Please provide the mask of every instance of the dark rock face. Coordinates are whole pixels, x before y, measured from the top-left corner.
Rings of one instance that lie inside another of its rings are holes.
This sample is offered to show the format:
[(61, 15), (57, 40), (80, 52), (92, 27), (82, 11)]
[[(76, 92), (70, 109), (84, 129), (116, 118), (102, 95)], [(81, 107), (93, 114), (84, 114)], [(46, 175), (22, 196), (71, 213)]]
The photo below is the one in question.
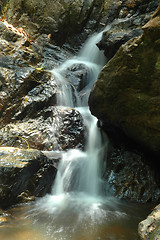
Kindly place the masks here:
[(107, 188), (109, 186), (113, 194), (121, 199), (131, 200), (137, 202), (142, 202), (144, 203), (153, 201), (154, 202), (158, 202), (160, 199), (160, 190), (159, 171), (155, 172), (155, 170), (150, 165), (146, 163), (146, 159), (144, 155), (137, 152), (132, 152), (128, 150), (123, 147), (116, 148), (110, 145), (107, 160), (107, 170), (105, 173), (104, 178), (107, 183)]
[(38, 197), (43, 196), (47, 193), (51, 191), (51, 187), (54, 180), (56, 174), (56, 170), (54, 161), (47, 158), (47, 157), (37, 150), (27, 150), (15, 148), (5, 148), (1, 147), (0, 150), (0, 204), (2, 208), (6, 208), (12, 205), (20, 202), (24, 202), (34, 200), (33, 196)]
[[(59, 48), (50, 44), (48, 37), (46, 40), (45, 36), (42, 36), (28, 46), (25, 46), (26, 39), (22, 38), (14, 43), (0, 38), (1, 55), (0, 60), (0, 110), (1, 128), (0, 138), (4, 145), (7, 146), (27, 147), (25, 141), (27, 141), (30, 147), (42, 150), (56, 149), (63, 150), (76, 147), (83, 148), (84, 136), (84, 132), (83, 121), (80, 116), (79, 113), (71, 109), (54, 108), (56, 101), (56, 85), (54, 77), (50, 72), (43, 68), (53, 68), (48, 63), (56, 65), (58, 60), (59, 63), (66, 58), (68, 52), (61, 50)], [(59, 60), (57, 58), (59, 54)]]
[[(23, 119), (26, 115), (30, 116), (37, 111), (43, 107), (50, 105), (54, 105), (56, 101), (55, 93), (54, 88), (54, 83), (52, 83), (51, 77), (50, 73), (43, 71), (39, 71), (32, 67), (18, 67), (14, 69), (8, 69), (8, 65), (0, 69), (1, 73), (1, 80), (3, 84), (0, 90), (1, 102), (1, 106), (0, 111), (2, 120), (1, 124), (5, 123), (5, 124), (15, 120), (16, 119)], [(8, 61), (6, 58), (6, 65)]]
[[(72, 46), (81, 45), (82, 41), (87, 38), (89, 34), (96, 30), (101, 28), (108, 23), (109, 23), (119, 16), (121, 8), (124, 8), (122, 1), (118, 0), (109, 1), (103, 0), (95, 0), (89, 1), (77, 0), (75, 1), (71, 0), (67, 1), (61, 0), (54, 1), (49, 0), (49, 1), (44, 0), (40, 1), (38, 0), (34, 1), (26, 0), (27, 1), (19, 0), (18, 1), (12, 0), (7, 1), (3, 2), (1, 11), (2, 11), (3, 18), (7, 18), (7, 20), (17, 27), (22, 27), (26, 30), (30, 37), (35, 39), (41, 34), (49, 34), (53, 40), (57, 42), (60, 45), (66, 42), (66, 39)], [(84, 29), (83, 34), (81, 34)]]

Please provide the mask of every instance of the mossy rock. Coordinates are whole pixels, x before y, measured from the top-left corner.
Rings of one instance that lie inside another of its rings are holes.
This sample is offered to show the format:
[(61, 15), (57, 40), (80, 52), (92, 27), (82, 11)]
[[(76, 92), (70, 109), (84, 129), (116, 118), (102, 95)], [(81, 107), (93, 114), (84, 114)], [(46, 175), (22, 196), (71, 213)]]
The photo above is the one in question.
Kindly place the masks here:
[[(149, 30), (142, 35), (142, 36), (132, 39), (122, 46), (117, 53), (108, 63), (101, 72), (97, 81), (94, 86), (90, 96), (89, 101), (91, 112), (101, 120), (105, 124), (114, 126), (120, 129), (130, 138), (145, 148), (157, 154), (160, 154), (160, 75), (160, 43), (159, 38), (148, 37)], [(160, 30), (156, 28), (156, 32)], [(150, 33), (153, 34), (152, 30)]]

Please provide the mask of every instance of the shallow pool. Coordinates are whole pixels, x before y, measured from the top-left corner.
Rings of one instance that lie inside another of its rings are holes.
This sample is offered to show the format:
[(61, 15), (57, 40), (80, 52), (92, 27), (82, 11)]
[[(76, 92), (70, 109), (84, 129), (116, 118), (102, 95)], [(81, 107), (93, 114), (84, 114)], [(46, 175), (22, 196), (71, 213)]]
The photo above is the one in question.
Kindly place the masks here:
[(8, 222), (0, 226), (0, 239), (7, 240), (137, 240), (137, 233), (138, 223), (146, 217), (151, 210), (152, 206), (144, 204), (127, 203), (122, 201), (117, 200), (113, 197), (109, 197), (102, 201), (96, 199), (90, 198), (83, 200), (83, 195), (75, 198), (72, 196), (62, 196), (56, 199), (53, 196), (49, 195), (33, 204), (22, 205), (11, 209), (7, 212), (11, 214)]

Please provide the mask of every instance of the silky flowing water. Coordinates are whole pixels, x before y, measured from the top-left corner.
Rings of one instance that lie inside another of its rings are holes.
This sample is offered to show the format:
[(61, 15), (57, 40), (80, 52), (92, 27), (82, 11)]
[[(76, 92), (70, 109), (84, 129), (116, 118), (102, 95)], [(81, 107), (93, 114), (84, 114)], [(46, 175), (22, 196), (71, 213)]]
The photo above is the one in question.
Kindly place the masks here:
[[(87, 104), (90, 91), (94, 83), (98, 76), (99, 72), (106, 62), (103, 52), (98, 51), (96, 44), (101, 38), (103, 32), (92, 36), (86, 43), (80, 52), (78, 56), (68, 60), (56, 69), (52, 70), (53, 77), (57, 85), (57, 105), (75, 108), (82, 116), (87, 132), (87, 137), (84, 151), (77, 149), (72, 149), (62, 154), (62, 158), (59, 164), (56, 178), (51, 193), (30, 205), (26, 205), (10, 210), (14, 217), (10, 221), (10, 225), (1, 226), (0, 233), (0, 239), (7, 240), (37, 240), (92, 240), (135, 240), (137, 235), (137, 225), (147, 214), (145, 205), (143, 210), (141, 206), (125, 204), (113, 197), (108, 192), (108, 196), (103, 196), (103, 189), (102, 172), (104, 161), (104, 157), (107, 150), (107, 139), (97, 127), (97, 119), (91, 115)], [(74, 64), (86, 66), (88, 70), (86, 84), (84, 88), (79, 93), (65, 76), (65, 70), (69, 68)]]

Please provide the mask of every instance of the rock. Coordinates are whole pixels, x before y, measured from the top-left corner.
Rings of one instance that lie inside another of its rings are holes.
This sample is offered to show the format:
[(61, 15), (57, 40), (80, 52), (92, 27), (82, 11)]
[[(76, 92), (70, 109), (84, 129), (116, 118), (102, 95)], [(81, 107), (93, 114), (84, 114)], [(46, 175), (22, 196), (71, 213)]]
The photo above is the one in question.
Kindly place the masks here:
[(157, 39), (150, 41), (148, 36), (144, 31), (144, 35), (130, 40), (124, 45), (121, 46), (117, 53), (108, 63), (101, 72), (98, 79), (93, 88), (89, 99), (89, 103), (92, 114), (102, 121), (107, 129), (111, 126), (121, 130), (124, 134), (139, 144), (145, 149), (155, 154), (160, 155), (160, 120), (159, 122), (160, 114), (160, 90), (159, 86), (160, 76), (159, 72), (160, 70), (159, 66), (160, 56), (159, 46), (160, 40)]
[[(59, 64), (67, 58), (69, 52), (51, 44), (50, 41), (46, 35), (42, 35), (33, 42), (30, 42), (28, 38), (24, 37), (22, 39), (15, 42), (10, 42), (0, 38), (0, 118), (1, 122), (0, 125), (1, 129), (0, 138), (2, 142), (8, 146), (15, 146), (27, 148), (27, 146), (41, 150), (50, 150), (55, 149), (64, 150), (75, 147), (79, 148), (83, 148), (84, 136), (84, 130), (83, 121), (78, 112), (72, 109), (54, 108), (56, 101), (57, 88), (55, 79), (51, 72), (46, 70), (47, 66), (50, 69)], [(2, 22), (2, 26), (6, 29), (6, 27)], [(65, 121), (61, 121), (63, 117)]]
[(1, 100), (1, 108), (0, 110), (2, 121), (1, 123), (8, 123), (17, 119), (23, 119), (26, 115), (30, 116), (35, 114), (38, 110), (49, 105), (53, 105), (56, 103), (55, 90), (54, 91), (55, 85), (52, 80), (51, 74), (44, 71), (40, 71), (35, 68), (29, 67), (18, 67), (13, 70), (7, 69), (6, 67), (0, 68), (0, 72), (2, 77), (3, 85), (3, 89), (2, 87), (0, 92)]
[(7, 28), (3, 22), (0, 22), (0, 36), (4, 39), (8, 41), (15, 42), (19, 40), (21, 38), (23, 38), (21, 36), (15, 33), (11, 30)]
[(89, 69), (86, 65), (81, 63), (82, 64), (75, 64), (77, 63), (74, 64), (65, 71), (64, 75), (70, 82), (75, 88), (79, 93), (88, 83), (88, 78), (87, 78), (89, 74)]
[(149, 216), (143, 221), (139, 223), (138, 232), (140, 239), (145, 240), (159, 240), (160, 238), (160, 205), (157, 205)]
[[(87, 38), (90, 33), (105, 26), (106, 24), (111, 23), (114, 19), (132, 15), (140, 13), (145, 13), (152, 10), (153, 11), (158, 4), (158, 0), (154, 1), (147, 2), (141, 1), (124, 1), (116, 0), (112, 1), (100, 0), (87, 1), (79, 0), (74, 1), (72, 0), (67, 1), (59, 0), (53, 3), (51, 0), (48, 1), (44, 0), (38, 1), (40, 0), (32, 1), (26, 0), (25, 2), (21, 0), (17, 1), (13, 0), (4, 3), (5, 12), (5, 16), (9, 22), (10, 22), (15, 26), (22, 27), (28, 32), (29, 36), (35, 39), (41, 34), (47, 34), (55, 41), (60, 45), (68, 41), (72, 46), (81, 45), (82, 41)], [(85, 31), (81, 34), (82, 32), (85, 28)], [(82, 35), (77, 36), (79, 34)]]
[(43, 154), (40, 151), (31, 149), (23, 149), (8, 147), (0, 147), (0, 208), (7, 208), (14, 204), (27, 201), (34, 200), (34, 197), (38, 197), (43, 196), (51, 191), (52, 184), (54, 180), (57, 171), (54, 165), (54, 161), (49, 159)]
[(25, 121), (8, 124), (0, 130), (0, 138), (1, 146), (11, 146), (23, 148), (32, 148), (42, 150), (65, 150), (74, 148), (78, 148), (83, 149), (85, 140), (85, 131), (82, 118), (78, 111), (70, 108), (58, 107), (49, 107), (40, 111), (37, 117), (33, 120), (33, 112), (32, 115), (32, 119), (28, 118), (27, 117)]
[(142, 29), (141, 28), (151, 17), (154, 11), (158, 5), (158, 1), (150, 1), (150, 3), (146, 3), (143, 1), (122, 1), (121, 10), (119, 14), (118, 19), (115, 19), (110, 25), (110, 26), (109, 30), (104, 31), (101, 41), (97, 44), (100, 50), (104, 50), (104, 53), (108, 60), (110, 60), (114, 55), (122, 44), (126, 43), (129, 39), (139, 36), (143, 33)]
[(160, 4), (153, 16), (151, 20), (144, 26), (143, 27), (145, 37), (149, 38), (149, 40), (154, 41), (158, 40), (160, 37)]
[(146, 157), (141, 153), (137, 151), (134, 152), (130, 150), (125, 148), (124, 146), (114, 147), (110, 144), (109, 146), (107, 160), (107, 169), (104, 175), (104, 179), (106, 183), (106, 193), (108, 196), (108, 187), (113, 195), (121, 199), (130, 200), (134, 202), (139, 202), (143, 203), (150, 202), (156, 202), (160, 201), (160, 194), (159, 196), (160, 190), (159, 171), (155, 171), (150, 165), (149, 163), (146, 163)]
[(121, 45), (125, 43), (130, 39), (137, 36), (139, 36), (144, 32), (139, 28), (135, 29), (129, 30), (121, 30), (114, 32), (112, 29), (104, 32), (103, 35), (102, 40), (96, 45), (98, 46), (100, 50), (104, 50), (104, 53), (108, 60), (110, 60), (115, 54)]
[(128, 1), (122, 0), (122, 5), (119, 16), (121, 16), (123, 18), (127, 16), (134, 15), (136, 14), (137, 15), (145, 14), (152, 11), (155, 11), (155, 8), (158, 6), (159, 2), (155, 0), (156, 1), (142, 0), (126, 0)]
[[(50, 40), (49, 36), (45, 34), (41, 34), (34, 42), (34, 45), (39, 47), (43, 56), (43, 64), (47, 70), (48, 69), (51, 70), (56, 67), (63, 63), (66, 59), (72, 57), (74, 53), (75, 54), (76, 54), (74, 49), (69, 46), (68, 47), (64, 46), (64, 48), (60, 47), (56, 45)], [(69, 51), (68, 49), (69, 47)]]

